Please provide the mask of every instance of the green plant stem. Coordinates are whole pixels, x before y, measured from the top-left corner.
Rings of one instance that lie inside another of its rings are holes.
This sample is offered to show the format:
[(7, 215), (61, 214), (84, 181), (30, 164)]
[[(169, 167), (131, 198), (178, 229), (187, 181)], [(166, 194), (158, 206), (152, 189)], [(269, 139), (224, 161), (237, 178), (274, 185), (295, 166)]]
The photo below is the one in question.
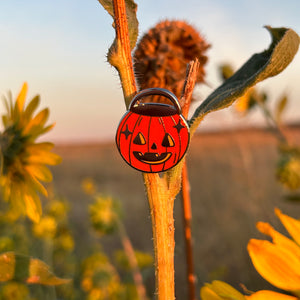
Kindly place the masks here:
[(283, 132), (281, 127), (276, 120), (275, 120), (270, 111), (264, 102), (260, 101), (257, 101), (257, 103), (262, 110), (265, 117), (267, 123), (269, 127), (272, 131), (273, 133), (278, 139), (280, 143), (288, 144), (287, 138), (286, 137)]
[(121, 240), (123, 247), (129, 263), (133, 278), (137, 291), (138, 296), (140, 300), (145, 300), (147, 299), (146, 295), (146, 291), (145, 287), (143, 283), (143, 279), (139, 268), (135, 253), (131, 242), (126, 231), (124, 224), (120, 221), (118, 223), (118, 227)]

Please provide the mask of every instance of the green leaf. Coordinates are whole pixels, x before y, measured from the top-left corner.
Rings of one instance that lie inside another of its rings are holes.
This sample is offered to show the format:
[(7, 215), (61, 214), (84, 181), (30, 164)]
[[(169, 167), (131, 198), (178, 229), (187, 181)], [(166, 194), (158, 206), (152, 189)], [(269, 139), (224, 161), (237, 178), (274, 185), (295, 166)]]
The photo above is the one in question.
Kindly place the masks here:
[[(137, 4), (132, 0), (125, 0), (126, 11), (128, 24), (129, 36), (130, 42), (130, 46), (131, 50), (134, 48), (137, 40), (138, 34), (138, 24), (139, 26), (138, 20), (136, 14), (137, 8)], [(109, 14), (114, 18), (113, 1), (114, 0), (98, 0), (100, 3)], [(113, 27), (115, 26), (114, 24)]]
[(68, 283), (71, 280), (67, 279), (62, 279), (57, 277), (50, 272), (49, 266), (42, 261), (41, 260), (18, 254), (11, 252), (7, 252), (0, 255), (0, 282), (6, 282), (11, 280), (24, 282), (32, 284), (53, 285), (59, 285)]
[(277, 103), (275, 110), (275, 119), (277, 123), (279, 123), (281, 122), (282, 114), (284, 111), (287, 105), (288, 101), (288, 99), (286, 95), (284, 95)]
[(229, 78), (218, 88), (211, 94), (206, 99), (196, 110), (190, 121), (191, 133), (194, 133), (197, 127), (205, 115), (210, 112), (225, 108), (229, 106), (239, 97), (240, 97), (252, 86), (263, 80), (276, 75), (283, 71), (293, 59), (298, 50), (300, 38), (292, 29), (284, 28), (273, 28), (266, 26), (265, 28), (269, 31), (272, 37), (272, 43), (268, 49), (260, 53), (254, 54), (234, 75)]

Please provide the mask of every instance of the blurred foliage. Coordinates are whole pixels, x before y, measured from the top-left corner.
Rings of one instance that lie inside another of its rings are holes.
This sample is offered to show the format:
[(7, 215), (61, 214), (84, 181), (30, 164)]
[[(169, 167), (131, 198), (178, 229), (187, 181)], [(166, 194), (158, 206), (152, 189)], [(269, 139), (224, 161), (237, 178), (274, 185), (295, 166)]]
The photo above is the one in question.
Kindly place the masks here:
[(96, 300), (113, 299), (124, 299), (125, 293), (124, 287), (121, 283), (118, 275), (116, 270), (110, 262), (105, 254), (98, 252), (87, 258), (83, 261), (82, 266), (82, 275), (81, 284), (82, 288), (87, 294), (86, 299)]
[[(58, 214), (56, 208), (66, 207), (65, 202), (56, 198), (47, 203), (43, 216), (38, 224), (32, 224), (23, 218), (12, 221), (4, 215), (0, 219), (0, 246), (2, 254), (0, 256), (0, 278), (3, 271), (9, 277), (5, 277), (8, 282), (1, 285), (5, 294), (10, 291), (14, 294), (14, 288), (20, 287), (22, 291), (23, 282), (47, 285), (56, 285), (64, 284), (61, 288), (57, 287), (57, 295), (65, 295), (67, 290), (73, 289), (70, 280), (61, 279), (53, 275), (48, 265), (39, 259), (34, 259), (28, 256), (30, 252), (40, 257), (47, 262), (49, 262), (51, 267), (62, 276), (66, 278), (72, 278), (76, 268), (76, 261), (72, 252), (74, 248), (74, 240), (67, 223), (67, 214), (61, 215), (62, 211)], [(28, 299), (38, 299), (51, 290), (47, 289), (44, 291), (37, 287), (29, 289)], [(7, 251), (14, 251), (25, 255), (16, 254)], [(18, 285), (13, 285), (16, 279), (22, 282), (18, 281)], [(71, 296), (65, 299), (73, 299)]]
[(56, 225), (57, 227), (56, 221), (53, 217), (49, 216), (45, 216), (40, 219), (39, 223), (35, 223), (33, 226), (33, 234), (37, 237), (43, 239), (53, 239), (56, 233)]
[(283, 186), (290, 190), (296, 190), (300, 188), (300, 147), (291, 147), (282, 145), (279, 149), (280, 156), (278, 162), (276, 174), (279, 181)]
[[(145, 289), (142, 282), (138, 283), (134, 280), (136, 273), (142, 278), (141, 270), (153, 267), (153, 256), (147, 253), (139, 251), (134, 251), (122, 220), (122, 210), (120, 201), (110, 196), (104, 196), (99, 193), (95, 181), (91, 178), (85, 178), (82, 182), (81, 186), (83, 190), (94, 201), (88, 206), (89, 212), (90, 222), (97, 236), (101, 238), (107, 235), (118, 234), (124, 250), (116, 250), (114, 253), (114, 260), (116, 263), (116, 267), (112, 265), (107, 256), (101, 251), (93, 254), (85, 260), (83, 265), (85, 277), (81, 284), (88, 295), (87, 299), (113, 299), (118, 296), (121, 299), (126, 299), (130, 300), (139, 299), (138, 292), (141, 283), (143, 289)], [(110, 276), (118, 278), (118, 286), (115, 282), (112, 289), (114, 292), (111, 296), (108, 291), (104, 292), (102, 287), (102, 292), (100, 292), (98, 285), (101, 285), (101, 273), (108, 280)], [(87, 271), (97, 257), (100, 261), (98, 267), (95, 266), (96, 270)], [(124, 271), (130, 275), (125, 277), (121, 283), (118, 273), (118, 269)], [(93, 285), (95, 276), (99, 281), (95, 286)], [(102, 268), (106, 269), (105, 273)], [(95, 273), (99, 275), (93, 275)]]
[(82, 181), (81, 186), (84, 192), (88, 195), (95, 195), (97, 190), (96, 185), (93, 179), (91, 178), (86, 178)]
[[(283, 130), (283, 115), (288, 104), (288, 98), (285, 94), (279, 98), (275, 104), (275, 108), (271, 110), (268, 104), (269, 97), (264, 91), (260, 92), (254, 87), (252, 87), (241, 97), (235, 103), (235, 109), (244, 116), (248, 115), (256, 107), (261, 110), (266, 120), (268, 127), (277, 139), (278, 141), (278, 150), (279, 156), (275, 172), (278, 182), (285, 188), (293, 193), (284, 197), (287, 199), (298, 199), (297, 195), (293, 192), (300, 188), (300, 148), (290, 144)], [(219, 72), (222, 79), (226, 80), (232, 76), (233, 70), (229, 64), (224, 64), (219, 66)]]
[(97, 195), (95, 198), (95, 202), (89, 206), (89, 210), (90, 220), (92, 225), (94, 229), (99, 235), (112, 234), (118, 230), (119, 222), (121, 215), (120, 205), (118, 201), (109, 196), (103, 196)]
[(55, 285), (64, 284), (70, 281), (66, 279), (61, 279), (55, 276), (50, 272), (49, 267), (43, 261), (26, 256), (18, 254), (11, 252), (5, 252), (0, 255), (0, 282), (5, 282), (13, 280), (16, 280), (33, 284)]
[(3, 300), (32, 300), (34, 299), (30, 297), (30, 293), (29, 289), (25, 284), (12, 281), (0, 287), (0, 299)]
[[(144, 252), (139, 251), (135, 251), (135, 254), (140, 271), (141, 270), (145, 269), (143, 268), (148, 268), (153, 266), (154, 262), (152, 255), (149, 254)], [(130, 271), (131, 267), (126, 254), (123, 250), (119, 250), (114, 252), (114, 258), (118, 266), (122, 268), (123, 270)]]

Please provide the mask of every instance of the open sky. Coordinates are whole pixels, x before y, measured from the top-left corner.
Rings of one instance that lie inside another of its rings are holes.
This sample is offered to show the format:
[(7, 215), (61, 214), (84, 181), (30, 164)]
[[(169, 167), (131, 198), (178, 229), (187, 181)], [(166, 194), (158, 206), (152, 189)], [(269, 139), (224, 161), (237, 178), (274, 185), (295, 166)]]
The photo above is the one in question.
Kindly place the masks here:
[[(10, 89), (15, 97), (26, 80), (29, 85), (29, 99), (36, 94), (41, 94), (41, 108), (47, 106), (51, 109), (50, 122), (56, 122), (56, 127), (47, 135), (47, 139), (58, 142), (69, 141), (100, 141), (112, 139), (120, 119), (125, 111), (119, 79), (116, 72), (106, 61), (106, 53), (114, 38), (111, 18), (96, 0), (11, 0), (7, 1), (1, 0), (0, 5), (0, 95), (6, 95)], [(140, 36), (159, 21), (166, 19), (176, 19), (185, 20), (197, 28), (212, 46), (208, 52), (209, 62), (206, 68), (208, 85), (197, 88), (197, 94), (201, 100), (221, 83), (216, 68), (221, 62), (229, 62), (236, 68), (243, 64), (252, 54), (263, 51), (270, 45), (269, 33), (262, 26), (267, 25), (274, 27), (290, 27), (300, 34), (300, 0), (225, 0), (137, 0)], [(298, 53), (292, 63), (283, 73), (260, 84), (258, 88), (267, 90), (273, 100), (271, 105), (284, 93), (288, 94), (290, 101), (286, 114), (286, 120), (300, 120), (300, 54)], [(232, 124), (238, 117), (228, 110), (211, 114), (203, 123), (203, 128), (215, 128), (222, 124)], [(254, 114), (250, 121), (259, 123), (259, 114)]]

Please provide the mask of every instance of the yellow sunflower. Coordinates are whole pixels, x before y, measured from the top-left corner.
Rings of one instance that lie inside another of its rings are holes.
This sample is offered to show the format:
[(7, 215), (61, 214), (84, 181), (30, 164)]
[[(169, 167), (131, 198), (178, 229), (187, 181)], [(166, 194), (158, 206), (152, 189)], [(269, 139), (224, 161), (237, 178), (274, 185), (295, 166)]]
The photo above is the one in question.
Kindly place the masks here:
[(300, 298), (300, 221), (293, 218), (282, 213), (279, 209), (275, 209), (276, 214), (292, 238), (291, 240), (278, 232), (268, 223), (258, 222), (257, 225), (258, 230), (272, 238), (272, 242), (264, 240), (251, 239), (248, 244), (248, 251), (254, 266), (261, 276), (275, 286), (291, 293)]
[(221, 281), (215, 281), (202, 287), (200, 292), (202, 300), (224, 300), (228, 299), (235, 300), (298, 300), (300, 296), (300, 221), (282, 213), (279, 209), (275, 209), (276, 214), (292, 238), (291, 239), (283, 235), (274, 229), (270, 224), (262, 222), (257, 223), (258, 230), (272, 238), (272, 242), (265, 240), (251, 239), (248, 244), (248, 251), (254, 266), (261, 276), (275, 286), (292, 294), (288, 295), (272, 291), (264, 290), (253, 293), (248, 296), (242, 294), (226, 283)]
[(15, 217), (25, 213), (33, 221), (38, 222), (42, 213), (39, 192), (47, 197), (47, 191), (40, 181), (49, 182), (52, 180), (52, 174), (46, 165), (55, 165), (61, 162), (61, 158), (56, 154), (50, 152), (54, 145), (48, 142), (36, 143), (36, 139), (53, 128), (54, 124), (46, 126), (50, 110), (46, 108), (35, 114), (40, 101), (40, 96), (35, 96), (26, 107), (25, 102), (28, 88), (27, 83), (24, 83), (15, 103), (12, 102), (11, 96), (3, 101), (8, 112), (2, 116), (3, 130), (0, 135), (1, 170), (0, 183), (3, 194), (3, 198), (11, 204)]
[(263, 290), (253, 293), (249, 296), (246, 296), (241, 293), (228, 284), (221, 281), (215, 280), (210, 284), (206, 284), (203, 288), (202, 286), (200, 294), (202, 300), (298, 300), (298, 298), (296, 297), (272, 291), (267, 290)]

